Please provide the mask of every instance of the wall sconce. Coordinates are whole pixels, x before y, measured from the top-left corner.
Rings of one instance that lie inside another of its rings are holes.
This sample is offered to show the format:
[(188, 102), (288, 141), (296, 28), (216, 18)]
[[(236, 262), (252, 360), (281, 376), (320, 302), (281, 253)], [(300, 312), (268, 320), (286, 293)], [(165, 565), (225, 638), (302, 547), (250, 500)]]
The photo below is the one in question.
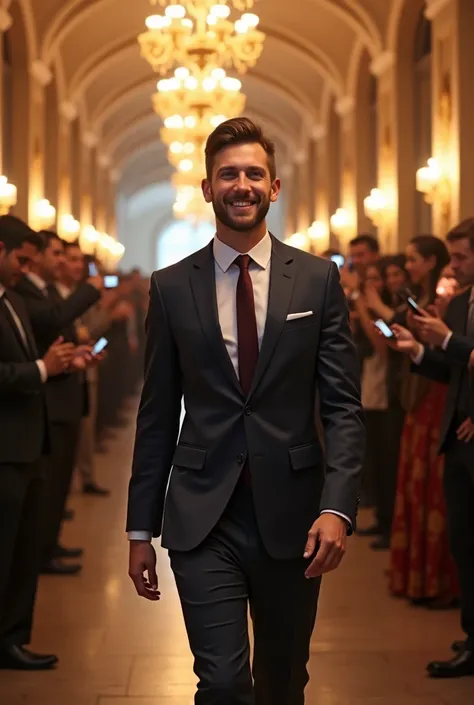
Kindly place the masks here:
[(338, 208), (335, 213), (331, 216), (330, 221), (331, 228), (336, 235), (341, 236), (347, 235), (351, 232), (352, 228), (352, 222), (350, 216), (348, 212), (345, 208)]
[(295, 232), (285, 240), (285, 243), (293, 247), (307, 251), (309, 250), (310, 242), (307, 234), (299, 232)]
[(16, 205), (17, 201), (17, 189), (14, 185), (9, 183), (6, 177), (2, 175), (0, 178), (0, 215), (6, 215), (12, 207)]
[(441, 166), (437, 158), (432, 157), (427, 160), (427, 165), (417, 170), (416, 175), (416, 189), (424, 195), (424, 201), (430, 205), (439, 200), (443, 212), (449, 211), (451, 199), (451, 184), (447, 175)]
[(312, 223), (308, 230), (308, 234), (312, 241), (327, 240), (329, 234), (329, 230), (327, 225), (324, 221), (318, 220)]
[(364, 211), (366, 215), (376, 227), (382, 226), (388, 219), (390, 215), (389, 201), (382, 189), (372, 188), (369, 196), (364, 199)]
[(59, 220), (59, 224), (58, 231), (61, 238), (70, 243), (76, 241), (78, 237), (80, 230), (80, 223), (70, 214), (63, 214)]
[(47, 230), (54, 225), (56, 217), (56, 209), (50, 204), (49, 200), (43, 198), (37, 201), (34, 207), (34, 211), (33, 216), (36, 229), (41, 230)]
[(94, 226), (89, 225), (81, 230), (79, 237), (79, 244), (82, 251), (85, 255), (94, 255), (99, 241), (100, 235)]

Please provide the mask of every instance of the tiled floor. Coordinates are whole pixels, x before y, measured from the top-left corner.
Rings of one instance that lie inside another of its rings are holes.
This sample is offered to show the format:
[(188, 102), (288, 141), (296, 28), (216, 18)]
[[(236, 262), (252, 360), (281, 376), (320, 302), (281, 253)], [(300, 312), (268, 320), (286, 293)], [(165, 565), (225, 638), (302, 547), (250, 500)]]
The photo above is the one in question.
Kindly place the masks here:
[[(66, 527), (65, 544), (85, 546), (86, 552), (82, 576), (72, 578), (45, 577), (41, 579), (33, 647), (41, 651), (58, 653), (61, 665), (53, 672), (23, 674), (0, 671), (0, 705), (188, 705), (192, 705), (195, 680), (177, 599), (165, 552), (160, 554), (162, 601), (156, 604), (138, 600), (127, 574), (127, 544), (124, 533), (125, 502), (133, 432), (130, 426), (112, 445), (108, 455), (99, 457), (101, 481), (114, 489), (112, 497), (103, 499), (75, 496), (72, 502), (78, 519)], [(311, 681), (307, 691), (307, 705), (469, 705), (474, 702), (474, 678), (440, 682), (425, 678), (424, 666), (430, 658), (449, 656), (449, 643), (460, 636), (457, 612), (435, 614), (408, 607), (404, 602), (389, 599), (385, 585), (386, 555), (378, 555), (368, 551), (366, 539), (351, 539), (349, 551), (341, 570), (325, 579), (310, 663)]]

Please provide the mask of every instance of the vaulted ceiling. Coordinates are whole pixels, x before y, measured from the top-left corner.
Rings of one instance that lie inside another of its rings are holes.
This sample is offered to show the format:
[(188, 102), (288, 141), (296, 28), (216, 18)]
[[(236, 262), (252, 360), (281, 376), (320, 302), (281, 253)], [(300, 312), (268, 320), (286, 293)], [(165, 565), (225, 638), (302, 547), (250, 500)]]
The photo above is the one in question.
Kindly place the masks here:
[[(167, 179), (172, 170), (167, 166), (166, 152), (159, 140), (160, 121), (153, 112), (151, 98), (158, 78), (141, 56), (136, 36), (144, 30), (144, 20), (152, 11), (149, 0), (12, 0), (20, 5), (25, 18), (31, 60), (39, 59), (54, 70), (60, 100), (73, 102), (78, 108), (83, 129), (98, 134), (102, 150), (110, 157), (112, 165), (122, 172), (122, 186), (129, 192), (160, 179)], [(246, 113), (262, 122), (276, 141), (281, 162), (287, 160), (298, 149), (302, 135), (322, 122), (322, 113), (333, 96), (336, 100), (348, 94), (358, 60), (365, 49), (372, 60), (386, 49), (402, 6), (407, 0), (257, 0), (254, 10), (260, 17), (260, 28), (266, 35), (263, 53), (255, 68), (242, 78), (243, 91), (247, 97)]]

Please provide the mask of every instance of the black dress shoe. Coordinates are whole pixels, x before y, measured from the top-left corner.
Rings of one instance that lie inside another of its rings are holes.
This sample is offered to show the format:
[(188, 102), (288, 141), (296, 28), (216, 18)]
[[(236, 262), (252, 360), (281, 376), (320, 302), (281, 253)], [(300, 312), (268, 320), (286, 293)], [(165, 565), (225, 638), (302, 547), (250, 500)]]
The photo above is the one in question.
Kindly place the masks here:
[(57, 656), (53, 655), (40, 655), (32, 652), (21, 646), (10, 646), (0, 650), (0, 669), (27, 670), (47, 670), (52, 668), (57, 664), (58, 660)]
[(451, 648), (455, 653), (458, 653), (466, 649), (467, 644), (466, 640), (457, 640), (452, 643)]
[(427, 671), (432, 678), (454, 678), (472, 675), (474, 677), (474, 652), (466, 648), (456, 654), (454, 658), (449, 661), (435, 661), (428, 664)]
[(83, 494), (90, 494), (98, 496), (107, 496), (110, 494), (110, 490), (103, 488), (99, 486), (95, 483), (86, 483), (83, 487)]
[(82, 548), (68, 548), (58, 545), (55, 550), (55, 557), (60, 558), (78, 558), (82, 556), (84, 552)]
[(76, 575), (82, 570), (82, 566), (79, 564), (70, 564), (64, 563), (59, 559), (55, 558), (48, 561), (50, 562), (44, 564), (40, 572), (44, 575)]

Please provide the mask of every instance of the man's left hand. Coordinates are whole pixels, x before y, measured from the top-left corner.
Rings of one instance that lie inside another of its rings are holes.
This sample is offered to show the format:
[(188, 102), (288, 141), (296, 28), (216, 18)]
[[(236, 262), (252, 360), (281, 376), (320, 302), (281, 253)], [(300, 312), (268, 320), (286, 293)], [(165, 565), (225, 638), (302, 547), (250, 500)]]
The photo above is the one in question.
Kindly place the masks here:
[(449, 328), (441, 318), (433, 316), (414, 316), (419, 335), (423, 342), (437, 346), (441, 346), (447, 335), (451, 332)]
[(324, 513), (313, 524), (309, 532), (304, 554), (304, 558), (310, 558), (318, 547), (317, 553), (305, 573), (305, 578), (315, 578), (320, 576), (325, 573), (335, 570), (339, 565), (346, 551), (347, 529), (347, 523), (343, 518), (331, 513)]

